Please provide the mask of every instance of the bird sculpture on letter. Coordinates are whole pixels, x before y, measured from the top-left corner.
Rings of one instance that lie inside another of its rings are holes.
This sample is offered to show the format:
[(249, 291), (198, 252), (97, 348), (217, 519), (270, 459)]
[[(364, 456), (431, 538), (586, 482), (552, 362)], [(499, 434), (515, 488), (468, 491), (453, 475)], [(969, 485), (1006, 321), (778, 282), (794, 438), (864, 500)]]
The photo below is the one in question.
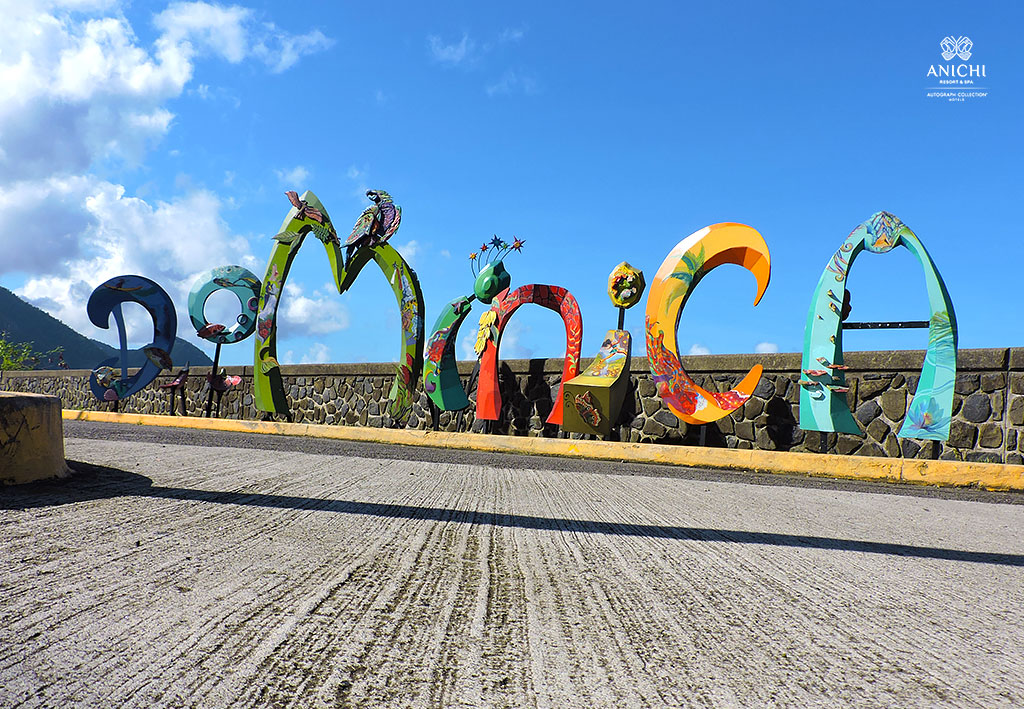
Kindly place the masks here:
[(362, 245), (376, 245), (386, 243), (399, 227), (401, 219), (401, 207), (395, 205), (391, 196), (385, 190), (367, 190), (366, 195), (374, 204), (366, 209), (359, 218), (345, 243), (346, 249), (346, 261), (350, 258), (353, 252)]
[[(303, 199), (294, 191), (287, 191), (286, 194), (296, 211), (291, 220), (300, 220), (308, 222), (310, 231), (321, 241), (326, 245), (336, 244), (340, 243), (335, 230), (325, 212)], [(272, 238), (293, 248), (297, 248), (301, 243), (301, 237), (307, 230), (303, 229), (299, 231), (282, 231)], [(313, 194), (307, 191), (304, 196)], [(314, 195), (312, 198), (319, 204)]]

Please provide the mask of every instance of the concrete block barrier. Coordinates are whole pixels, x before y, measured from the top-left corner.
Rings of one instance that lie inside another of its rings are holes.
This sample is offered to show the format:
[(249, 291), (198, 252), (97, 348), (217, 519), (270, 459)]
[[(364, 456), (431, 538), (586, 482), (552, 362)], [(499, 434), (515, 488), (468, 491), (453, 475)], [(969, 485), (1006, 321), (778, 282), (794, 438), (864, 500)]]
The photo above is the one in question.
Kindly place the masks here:
[(70, 475), (64, 455), (61, 400), (57, 397), (33, 394), (0, 392), (0, 483), (17, 484)]

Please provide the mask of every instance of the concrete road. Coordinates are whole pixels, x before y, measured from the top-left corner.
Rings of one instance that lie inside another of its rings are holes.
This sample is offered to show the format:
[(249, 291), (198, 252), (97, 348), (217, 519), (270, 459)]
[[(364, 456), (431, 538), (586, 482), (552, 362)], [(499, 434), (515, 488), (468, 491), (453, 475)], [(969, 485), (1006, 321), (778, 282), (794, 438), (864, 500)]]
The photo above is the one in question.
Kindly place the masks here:
[(947, 491), (549, 459), (505, 457), (299, 439), (75, 423), (67, 426), (67, 454), (79, 474), (69, 482), (0, 489), (0, 706), (90, 707), (229, 706), (852, 707), (1024, 707), (1024, 495)]

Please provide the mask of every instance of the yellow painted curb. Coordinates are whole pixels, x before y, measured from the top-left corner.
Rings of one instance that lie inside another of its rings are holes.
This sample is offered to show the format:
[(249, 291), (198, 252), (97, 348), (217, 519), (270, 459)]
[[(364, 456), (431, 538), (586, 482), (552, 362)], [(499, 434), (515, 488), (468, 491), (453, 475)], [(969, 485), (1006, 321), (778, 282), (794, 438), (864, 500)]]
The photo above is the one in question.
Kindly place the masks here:
[(1002, 464), (852, 456), (789, 452), (544, 438), (310, 424), (69, 410), (64, 409), (63, 419), (251, 433), (304, 436), (354, 441), (481, 451), (570, 457), (707, 468), (716, 468), (780, 474), (798, 474), (823, 477), (958, 486), (975, 486), (995, 490), (1024, 490), (1024, 466)]

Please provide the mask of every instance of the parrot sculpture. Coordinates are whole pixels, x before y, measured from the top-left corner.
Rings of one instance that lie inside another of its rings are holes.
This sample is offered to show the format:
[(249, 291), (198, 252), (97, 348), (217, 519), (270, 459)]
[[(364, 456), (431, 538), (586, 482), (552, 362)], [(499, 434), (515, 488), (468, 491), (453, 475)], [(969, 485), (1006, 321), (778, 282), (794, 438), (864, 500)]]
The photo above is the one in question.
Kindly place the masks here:
[(397, 231), (401, 221), (401, 207), (395, 205), (391, 196), (385, 190), (367, 190), (366, 195), (374, 204), (366, 209), (359, 218), (345, 243), (346, 251), (346, 261), (350, 258), (353, 252), (362, 245), (376, 245), (386, 243), (391, 236)]

